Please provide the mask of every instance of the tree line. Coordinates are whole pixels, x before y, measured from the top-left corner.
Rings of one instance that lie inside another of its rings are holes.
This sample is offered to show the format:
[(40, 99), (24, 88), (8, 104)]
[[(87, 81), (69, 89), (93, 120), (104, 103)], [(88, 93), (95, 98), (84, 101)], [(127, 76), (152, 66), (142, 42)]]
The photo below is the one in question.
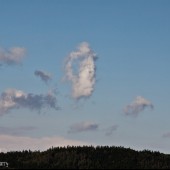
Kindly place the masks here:
[[(106, 146), (99, 146), (95, 147), (91, 146), (69, 146), (65, 147), (59, 147), (51, 148), (47, 150), (42, 152), (38, 151), (22, 150), (24, 151), (16, 151), (4, 153), (0, 153), (0, 162), (8, 162), (8, 169), (170, 169), (170, 155), (161, 153), (159, 152), (155, 152), (147, 150), (140, 151), (136, 151), (129, 148), (110, 146), (112, 147)], [(5, 167), (0, 167), (3, 168)]]

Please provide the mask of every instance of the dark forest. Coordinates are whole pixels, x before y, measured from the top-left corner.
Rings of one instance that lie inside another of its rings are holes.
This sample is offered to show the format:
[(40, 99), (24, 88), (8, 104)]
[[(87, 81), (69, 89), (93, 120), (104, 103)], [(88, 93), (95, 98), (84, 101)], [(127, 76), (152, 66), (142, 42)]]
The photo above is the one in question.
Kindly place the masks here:
[(0, 162), (8, 162), (8, 167), (2, 167), (0, 168), (15, 169), (34, 169), (32, 168), (39, 169), (76, 169), (170, 169), (170, 155), (161, 153), (159, 152), (155, 152), (147, 150), (140, 151), (136, 151), (129, 148), (119, 147), (99, 146), (95, 147), (91, 146), (69, 146), (65, 147), (59, 147), (51, 148), (47, 150), (42, 152), (38, 151), (30, 151), (25, 150), (21, 151), (16, 151), (4, 153), (0, 153)]

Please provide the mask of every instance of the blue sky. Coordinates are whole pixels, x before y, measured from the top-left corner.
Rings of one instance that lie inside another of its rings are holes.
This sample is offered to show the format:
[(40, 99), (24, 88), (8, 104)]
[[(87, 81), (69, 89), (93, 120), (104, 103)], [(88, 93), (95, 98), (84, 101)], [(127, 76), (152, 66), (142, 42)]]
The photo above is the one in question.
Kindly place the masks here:
[[(170, 153), (170, 144), (169, 105), (170, 101), (169, 94), (170, 80), (168, 74), (170, 70), (169, 63), (170, 25), (169, 21), (170, 11), (170, 4), (169, 0), (159, 1), (136, 1), (88, 0), (79, 1), (75, 0), (49, 1), (45, 0), (29, 1), (14, 0), (16, 1), (0, 0), (0, 76), (1, 80), (0, 91), (0, 146), (2, 151), (14, 150), (26, 148), (37, 149), (46, 149), (51, 146), (76, 145), (112, 145), (130, 147), (134, 149), (147, 149)], [(88, 63), (91, 67), (91, 72), (87, 72), (89, 67), (81, 67), (84, 61), (84, 66)], [(49, 98), (56, 103), (57, 109), (49, 102)], [(74, 75), (70, 75), (69, 63), (72, 67)], [(47, 80), (43, 81), (45, 75)], [(36, 70), (39, 74), (35, 75)]]

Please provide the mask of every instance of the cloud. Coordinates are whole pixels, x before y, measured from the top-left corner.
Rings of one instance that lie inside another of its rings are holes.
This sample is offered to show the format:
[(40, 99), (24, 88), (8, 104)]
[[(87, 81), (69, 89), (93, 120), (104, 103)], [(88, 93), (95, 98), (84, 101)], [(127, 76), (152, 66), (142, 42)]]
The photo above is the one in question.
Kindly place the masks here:
[(112, 135), (114, 131), (116, 131), (118, 127), (117, 125), (112, 125), (112, 126), (106, 129), (106, 134), (105, 132), (106, 136), (111, 136)]
[(168, 132), (164, 134), (161, 136), (164, 138), (170, 138), (170, 132)]
[(40, 77), (42, 81), (45, 81), (43, 82), (48, 83), (48, 80), (49, 82), (52, 78), (51, 74), (48, 73), (40, 70), (37, 70), (34, 72), (35, 76)]
[(124, 109), (124, 113), (127, 115), (136, 116), (146, 108), (151, 108), (152, 110), (154, 106), (153, 105), (150, 101), (140, 96), (137, 96), (136, 98), (131, 104), (127, 105)]
[(15, 47), (11, 48), (7, 50), (0, 48), (0, 64), (3, 65), (3, 64), (10, 65), (15, 65), (20, 64), (24, 57), (26, 53), (26, 49), (21, 47)]
[(28, 126), (14, 127), (6, 127), (0, 126), (0, 134), (7, 135), (18, 135), (25, 134), (27, 132), (32, 131), (38, 129), (36, 127), (32, 126)]
[(53, 94), (49, 93), (44, 95), (44, 94), (37, 95), (37, 94), (28, 93), (28, 94), (20, 90), (13, 89), (9, 89), (7, 90), (1, 94), (0, 99), (0, 115), (2, 115), (9, 112), (9, 111), (13, 109), (26, 108), (32, 110), (36, 110), (40, 111), (41, 109), (46, 108), (58, 109), (57, 103), (57, 99), (56, 98)]
[(91, 122), (80, 122), (82, 123), (77, 123), (71, 126), (69, 131), (67, 132), (70, 133), (77, 133), (87, 131), (92, 131), (97, 130), (99, 125), (95, 123)]
[(86, 98), (91, 96), (94, 90), (94, 88), (96, 80), (96, 67), (95, 62), (97, 58), (96, 54), (94, 53), (87, 42), (82, 42), (79, 46), (76, 51), (71, 52), (68, 56), (66, 60), (65, 69), (66, 74), (65, 77), (67, 80), (71, 82), (72, 88), (72, 97), (77, 100), (81, 98)]
[(36, 150), (38, 150), (43, 151), (48, 149), (53, 146), (53, 147), (64, 146), (77, 146), (90, 145), (88, 143), (76, 140), (67, 139), (63, 137), (58, 136), (50, 137), (35, 138), (31, 137), (16, 136), (6, 135), (0, 135), (0, 152), (16, 151), (29, 150), (29, 149), (33, 151)]

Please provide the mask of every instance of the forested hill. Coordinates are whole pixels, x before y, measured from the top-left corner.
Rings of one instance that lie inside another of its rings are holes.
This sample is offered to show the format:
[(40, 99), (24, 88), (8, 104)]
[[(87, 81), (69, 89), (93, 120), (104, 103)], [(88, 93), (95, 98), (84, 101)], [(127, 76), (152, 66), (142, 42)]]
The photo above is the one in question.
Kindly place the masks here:
[(4, 153), (0, 153), (0, 162), (8, 162), (9, 166), (8, 169), (25, 169), (32, 168), (39, 169), (43, 168), (52, 169), (50, 168), (59, 169), (126, 169), (124, 168), (131, 169), (166, 169), (170, 169), (170, 155), (166, 155), (158, 152), (154, 152), (146, 150), (142, 151), (137, 151), (127, 148), (119, 147), (97, 146), (99, 147), (88, 146), (78, 147), (73, 147), (67, 146), (69, 147), (63, 147), (51, 148), (46, 151), (42, 152), (38, 151), (27, 151), (17, 152), (19, 151)]

